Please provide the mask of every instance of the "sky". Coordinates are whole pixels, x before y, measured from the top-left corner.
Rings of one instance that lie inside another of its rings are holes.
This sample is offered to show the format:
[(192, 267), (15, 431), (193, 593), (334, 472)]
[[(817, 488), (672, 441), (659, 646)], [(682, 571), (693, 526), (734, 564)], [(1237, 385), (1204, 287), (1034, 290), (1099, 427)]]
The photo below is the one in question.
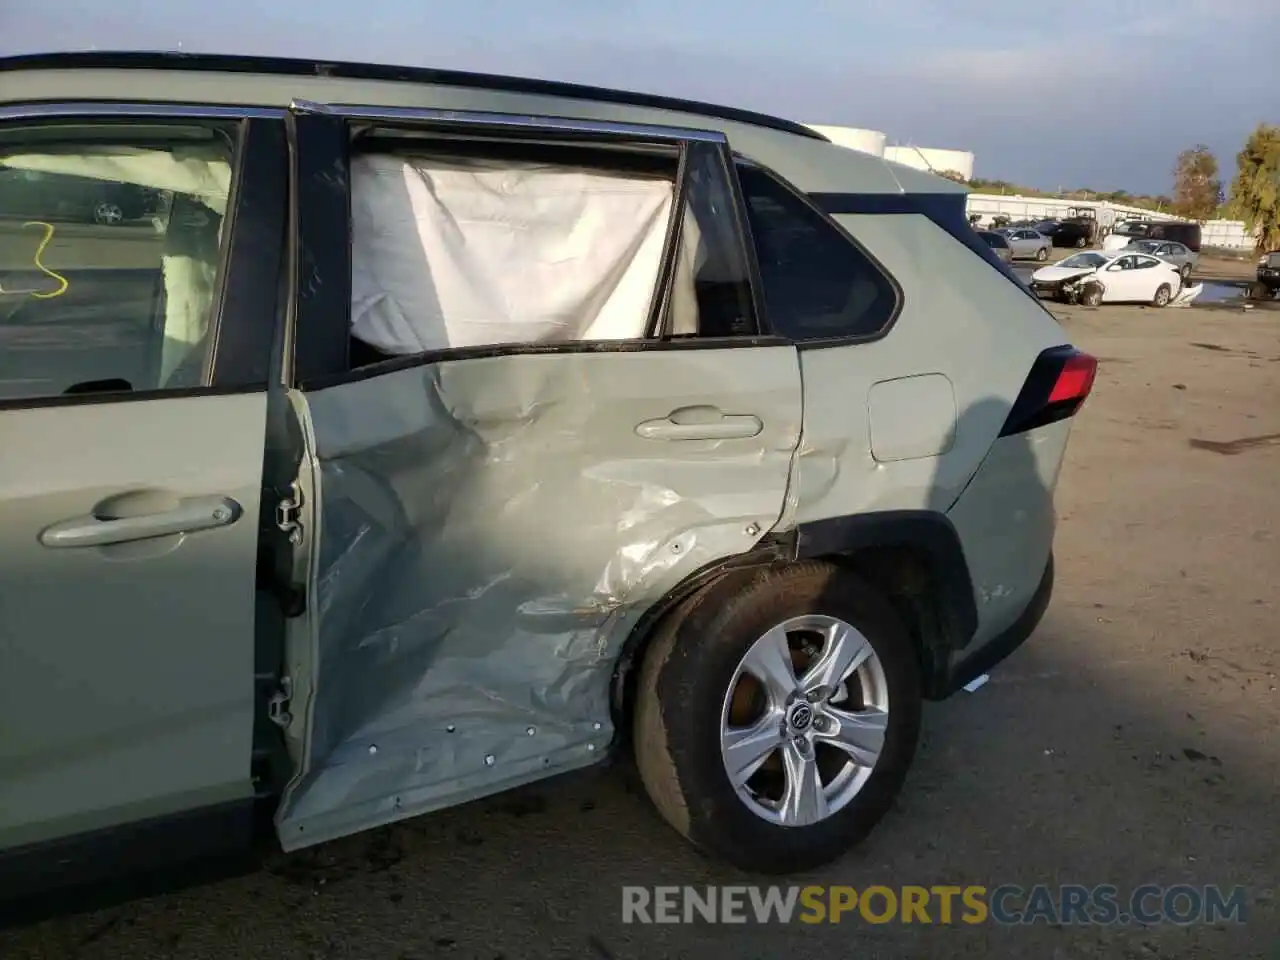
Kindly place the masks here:
[(795, 0), (765, 4), (755, 0), (467, 0), (449, 5), (425, 0), (233, 0), (196, 4), (173, 0), (50, 0), (18, 6), (0, 1), (0, 54), (62, 50), (161, 49), (396, 63), (565, 80), (705, 100), (767, 112), (810, 123), (840, 124), (881, 130), (892, 143), (973, 151), (976, 175), (1048, 189), (1077, 187), (1168, 193), (1177, 152), (1200, 142), (1211, 147), (1229, 183), (1243, 139), (1259, 121), (1280, 122), (1280, 3), (1275, 0), (1078, 0), (1017, 4), (975, 0)]

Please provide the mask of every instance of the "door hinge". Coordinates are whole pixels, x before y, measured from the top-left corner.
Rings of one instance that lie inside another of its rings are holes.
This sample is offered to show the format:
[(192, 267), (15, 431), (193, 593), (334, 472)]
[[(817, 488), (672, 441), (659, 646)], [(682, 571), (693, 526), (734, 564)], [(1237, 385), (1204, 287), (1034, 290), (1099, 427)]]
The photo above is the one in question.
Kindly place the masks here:
[(289, 495), (281, 499), (276, 506), (276, 526), (287, 535), (290, 544), (297, 546), (303, 542), (304, 528), (301, 522), (302, 507), (304, 500), (299, 482), (295, 481), (290, 484)]
[(283, 676), (280, 680), (278, 688), (271, 696), (268, 701), (268, 718), (275, 724), (286, 729), (292, 721), (292, 716), (288, 709), (292, 695), (292, 686), (291, 677)]

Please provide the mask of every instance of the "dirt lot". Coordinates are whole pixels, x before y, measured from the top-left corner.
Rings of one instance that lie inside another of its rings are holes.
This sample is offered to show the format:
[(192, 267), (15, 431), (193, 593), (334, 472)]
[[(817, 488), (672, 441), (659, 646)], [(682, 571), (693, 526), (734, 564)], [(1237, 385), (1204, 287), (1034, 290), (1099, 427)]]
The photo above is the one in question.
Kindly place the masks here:
[(622, 926), (620, 885), (743, 883), (744, 878), (702, 862), (658, 820), (624, 770), (606, 770), (587, 780), (501, 797), (282, 861), (244, 879), (0, 935), (0, 955), (7, 959), (348, 958), (352, 960), (696, 957), (700, 960), (770, 960), (795, 956), (860, 957), (1275, 958), (1280, 931), (1276, 884), (1280, 854), (1280, 634), (1277, 630), (1280, 536), (1280, 315), (1269, 311), (1059, 309), (1073, 340), (1102, 358), (1096, 392), (1080, 417), (1059, 487), (1058, 589), (1043, 627), (983, 688), (929, 709), (921, 754), (899, 806), (857, 853), (808, 881), (853, 885), (1051, 883), (1245, 885), (1250, 909), (1245, 925), (1126, 927), (871, 926), (857, 919), (840, 926)]
[(1246, 253), (1230, 256), (1216, 255), (1212, 253), (1204, 253), (1198, 260), (1193, 278), (1197, 282), (1209, 281), (1216, 282), (1237, 283), (1253, 281), (1256, 277), (1257, 257)]

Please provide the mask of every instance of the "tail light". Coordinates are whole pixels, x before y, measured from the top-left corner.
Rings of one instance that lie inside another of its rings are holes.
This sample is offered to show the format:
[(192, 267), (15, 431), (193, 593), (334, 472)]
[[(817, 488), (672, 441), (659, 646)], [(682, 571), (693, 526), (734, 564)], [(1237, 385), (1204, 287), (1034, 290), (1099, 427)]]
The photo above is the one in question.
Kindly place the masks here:
[(1000, 435), (1007, 436), (1023, 432), (1071, 417), (1079, 410), (1090, 393), (1096, 376), (1097, 359), (1071, 346), (1058, 346), (1043, 351), (1035, 361), (1025, 383), (1011, 409)]

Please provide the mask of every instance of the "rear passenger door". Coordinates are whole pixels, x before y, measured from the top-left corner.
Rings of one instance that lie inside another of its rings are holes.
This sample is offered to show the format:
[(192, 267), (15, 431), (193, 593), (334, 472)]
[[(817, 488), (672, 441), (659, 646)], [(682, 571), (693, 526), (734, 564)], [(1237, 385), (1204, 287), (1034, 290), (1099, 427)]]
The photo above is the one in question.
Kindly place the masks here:
[[(284, 236), (287, 163), (282, 116), (151, 104), (41, 105), (0, 110), (0, 185), (0, 549), (0, 887), (0, 895), (26, 892), (43, 855), (59, 865), (43, 879), (94, 879), (156, 857), (175, 858), (247, 838), (253, 795), (255, 588), (268, 375)], [(112, 854), (92, 853), (95, 840), (106, 840)]]
[[(309, 439), (312, 471), (301, 479), (315, 508), (301, 546), (313, 567), (305, 628), (290, 643), (296, 694), (294, 731), (306, 740), (302, 766), (277, 820), (282, 844), (289, 850), (591, 763), (611, 739), (611, 680), (623, 643), (643, 612), (689, 575), (751, 552), (786, 515), (789, 476), (801, 429), (801, 381), (796, 347), (761, 327), (760, 290), (748, 250), (726, 142), (721, 135), (689, 130), (495, 115), (302, 106), (294, 116), (301, 267), (292, 393)], [(802, 282), (794, 291), (820, 311), (840, 306)]]

